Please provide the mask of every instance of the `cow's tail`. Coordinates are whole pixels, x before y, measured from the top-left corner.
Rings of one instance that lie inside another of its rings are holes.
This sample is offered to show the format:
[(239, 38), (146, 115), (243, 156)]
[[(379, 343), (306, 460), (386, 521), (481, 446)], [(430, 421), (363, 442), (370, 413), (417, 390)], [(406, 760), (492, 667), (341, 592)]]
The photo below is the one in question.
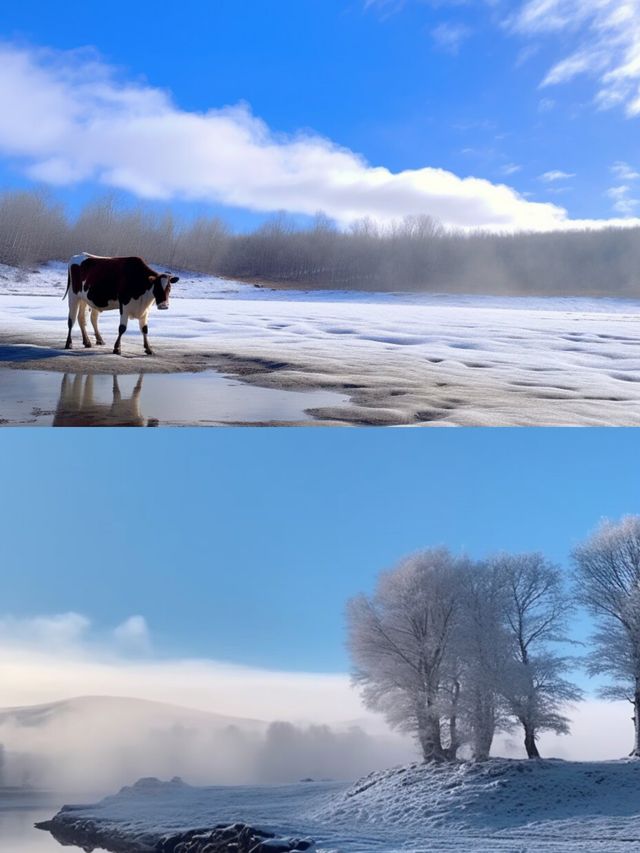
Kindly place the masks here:
[(71, 284), (71, 265), (69, 265), (68, 268), (68, 275), (67, 286), (64, 294), (62, 298), (63, 302), (65, 300), (68, 294)]

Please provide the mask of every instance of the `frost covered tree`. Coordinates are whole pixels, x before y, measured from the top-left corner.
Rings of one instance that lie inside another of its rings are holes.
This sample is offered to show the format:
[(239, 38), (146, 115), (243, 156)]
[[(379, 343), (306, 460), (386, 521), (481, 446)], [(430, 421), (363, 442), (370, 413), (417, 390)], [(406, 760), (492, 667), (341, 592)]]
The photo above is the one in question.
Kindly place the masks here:
[(509, 727), (502, 691), (503, 681), (508, 670), (510, 643), (504, 626), (505, 596), (501, 573), (493, 563), (476, 564), (466, 573), (462, 613), (458, 635), (458, 644), (460, 657), (464, 664), (461, 680), (463, 687), (461, 699), (462, 711), (466, 729), (466, 737), (475, 760), (486, 760), (489, 756), (494, 736), (497, 730)]
[(503, 624), (508, 638), (510, 658), (502, 675), (501, 691), (511, 713), (524, 729), (524, 744), (528, 758), (540, 758), (536, 742), (541, 731), (549, 730), (559, 733), (569, 733), (569, 719), (561, 713), (563, 705), (580, 698), (581, 692), (564, 676), (570, 666), (570, 660), (554, 651), (553, 644), (566, 639), (564, 635), (567, 616), (570, 609), (563, 590), (560, 569), (538, 553), (513, 555), (503, 554), (491, 561), (504, 591), (503, 608)]
[(634, 740), (631, 755), (640, 758), (640, 516), (626, 516), (618, 522), (605, 521), (573, 554), (576, 569), (575, 578), (578, 599), (597, 620), (597, 629), (592, 638), (593, 648), (588, 658), (588, 672), (593, 675), (607, 675), (609, 682), (601, 691), (602, 696), (613, 699), (627, 699), (633, 706)]
[(381, 575), (374, 596), (359, 595), (348, 603), (349, 646), (354, 664), (354, 682), (361, 687), (364, 700), (368, 707), (383, 712), (391, 725), (416, 735), (425, 761), (445, 759), (448, 739), (449, 755), (455, 744), (455, 731), (443, 731), (443, 720), (455, 719), (451, 689), (455, 680), (457, 659), (454, 653), (454, 639), (461, 613), (463, 588), (461, 567), (466, 563), (443, 549), (424, 551), (403, 561), (394, 569)]

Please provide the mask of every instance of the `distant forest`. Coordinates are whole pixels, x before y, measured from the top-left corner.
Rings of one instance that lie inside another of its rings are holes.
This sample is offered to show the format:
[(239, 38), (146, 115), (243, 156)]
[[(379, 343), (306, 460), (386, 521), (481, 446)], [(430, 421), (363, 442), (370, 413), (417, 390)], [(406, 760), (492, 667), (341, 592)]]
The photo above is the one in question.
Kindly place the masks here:
[(528, 295), (582, 295), (640, 297), (640, 228), (613, 228), (596, 231), (509, 234), (450, 233), (429, 216), (411, 217), (384, 229), (367, 220), (356, 222), (345, 232), (320, 213), (308, 227), (300, 227), (281, 213), (250, 233), (235, 233), (219, 218), (201, 218), (188, 222), (177, 221), (170, 213), (159, 214), (144, 208), (120, 208), (110, 196), (87, 204), (73, 222), (61, 207), (44, 192), (16, 191), (0, 194), (0, 262), (23, 267), (51, 260), (64, 260), (80, 250), (107, 256), (139, 255), (157, 266), (188, 270), (242, 280), (310, 288)]

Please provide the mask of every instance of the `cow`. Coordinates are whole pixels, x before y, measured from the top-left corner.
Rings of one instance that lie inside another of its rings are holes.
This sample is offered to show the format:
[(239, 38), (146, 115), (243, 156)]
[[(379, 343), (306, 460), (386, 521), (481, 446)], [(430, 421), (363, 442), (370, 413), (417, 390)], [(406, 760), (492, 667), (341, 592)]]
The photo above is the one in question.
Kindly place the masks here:
[(113, 349), (114, 354), (121, 354), (121, 339), (126, 330), (129, 318), (137, 318), (143, 336), (144, 352), (149, 355), (154, 354), (148, 342), (148, 313), (154, 301), (160, 310), (168, 310), (171, 285), (178, 281), (180, 277), (167, 273), (157, 273), (138, 257), (103, 257), (82, 253), (72, 257), (69, 261), (67, 287), (64, 298), (69, 298), (68, 333), (65, 349), (72, 349), (72, 329), (77, 317), (80, 326), (84, 347), (92, 347), (86, 328), (86, 308), (89, 307), (97, 345), (105, 344), (97, 325), (101, 311), (120, 309), (119, 333)]

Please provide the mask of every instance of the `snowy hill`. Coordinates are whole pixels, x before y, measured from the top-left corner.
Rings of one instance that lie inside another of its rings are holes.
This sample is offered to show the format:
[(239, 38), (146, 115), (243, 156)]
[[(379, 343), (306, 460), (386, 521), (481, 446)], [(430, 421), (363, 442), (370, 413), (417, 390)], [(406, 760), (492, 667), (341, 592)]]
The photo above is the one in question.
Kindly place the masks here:
[(129, 697), (101, 696), (83, 696), (39, 705), (0, 708), (0, 727), (7, 725), (32, 728), (52, 726), (57, 727), (75, 726), (79, 723), (89, 724), (95, 734), (100, 734), (99, 730), (103, 725), (112, 728), (118, 717), (126, 717), (128, 724), (194, 725), (221, 726), (237, 725), (246, 728), (262, 730), (268, 725), (263, 721), (226, 716), (170, 704)]
[(152, 850), (162, 837), (195, 828), (215, 827), (216, 823), (241, 821), (281, 835), (314, 838), (320, 851), (336, 853), (463, 851), (470, 853), (596, 853), (629, 853), (640, 849), (640, 761), (599, 762), (521, 761), (498, 759), (482, 764), (437, 765), (410, 765), (372, 774), (351, 786), (334, 783), (313, 783), (274, 787), (190, 787), (177, 780), (167, 783), (146, 779), (92, 806), (66, 806), (49, 825), (60, 836), (79, 844), (93, 836), (111, 850)]
[(601, 762), (566, 762), (558, 760), (518, 760), (494, 759), (481, 764), (465, 763), (456, 766), (415, 764), (371, 774), (312, 812), (314, 818), (337, 825), (367, 824), (402, 827), (406, 832), (448, 828), (458, 831), (521, 831), (525, 826), (535, 833), (563, 833), (568, 829), (579, 837), (637, 838), (640, 847), (640, 760)]

